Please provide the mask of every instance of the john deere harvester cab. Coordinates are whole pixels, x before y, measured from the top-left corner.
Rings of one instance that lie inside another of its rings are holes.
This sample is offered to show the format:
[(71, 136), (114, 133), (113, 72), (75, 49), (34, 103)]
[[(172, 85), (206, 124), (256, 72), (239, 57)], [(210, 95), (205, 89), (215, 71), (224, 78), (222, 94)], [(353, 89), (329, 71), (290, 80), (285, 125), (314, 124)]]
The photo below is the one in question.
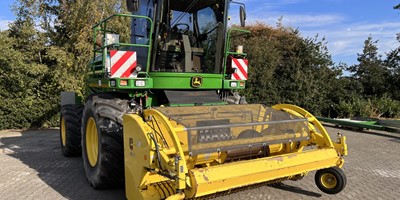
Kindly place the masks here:
[[(128, 8), (132, 10), (132, 15), (124, 14), (116, 14), (102, 21), (94, 27), (95, 43), (93, 60), (89, 68), (88, 93), (111, 90), (129, 94), (130, 96), (135, 95), (137, 104), (141, 102), (137, 97), (142, 97), (142, 108), (163, 105), (171, 106), (200, 104), (204, 105), (217, 104), (227, 100), (236, 102), (242, 100), (237, 95), (230, 98), (233, 90), (244, 89), (247, 78), (247, 69), (248, 63), (242, 47), (237, 48), (231, 45), (232, 38), (249, 32), (245, 30), (235, 29), (227, 29), (227, 11), (230, 1), (171, 1), (128, 1)], [(129, 26), (131, 31), (126, 31)], [(223, 100), (218, 96), (224, 96)], [(194, 94), (197, 98), (192, 98)]]
[[(283, 104), (267, 107), (261, 104), (249, 104), (236, 92), (245, 88), (248, 72), (249, 62), (241, 44), (234, 42), (235, 38), (246, 37), (251, 33), (247, 30), (228, 26), (228, 15), (240, 16), (241, 27), (245, 24), (246, 14), (244, 4), (228, 0), (126, 0), (130, 14), (115, 14), (103, 20), (93, 27), (93, 57), (88, 66), (87, 79), (87, 96), (84, 101), (84, 105), (80, 105), (74, 93), (62, 93), (60, 128), (61, 147), (65, 156), (82, 155), (88, 182), (95, 188), (108, 188), (125, 184), (127, 199), (177, 199), (201, 197), (253, 184), (289, 180), (299, 180), (310, 171), (317, 170), (315, 181), (319, 188), (326, 193), (336, 194), (346, 186), (346, 177), (341, 169), (347, 150), (344, 136), (339, 135), (337, 142), (333, 142), (329, 135), (316, 118), (306, 111), (296, 106)], [(228, 13), (232, 5), (239, 6), (239, 10), (234, 13)]]

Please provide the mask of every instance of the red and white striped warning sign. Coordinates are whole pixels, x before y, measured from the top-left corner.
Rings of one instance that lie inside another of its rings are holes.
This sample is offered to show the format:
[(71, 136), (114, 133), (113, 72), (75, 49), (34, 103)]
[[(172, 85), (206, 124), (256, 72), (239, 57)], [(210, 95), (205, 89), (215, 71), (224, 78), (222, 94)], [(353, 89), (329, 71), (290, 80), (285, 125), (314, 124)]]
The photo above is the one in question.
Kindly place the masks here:
[(132, 51), (125, 51), (111, 50), (110, 53), (110, 63), (111, 69), (110, 68), (111, 76), (111, 77), (116, 78), (124, 78), (135, 77), (137, 76), (137, 72), (135, 70), (137, 63), (136, 52)]
[(236, 72), (232, 74), (232, 80), (247, 80), (248, 76), (247, 72), (248, 70), (248, 60), (246, 59), (240, 59), (232, 58), (232, 68), (237, 70), (236, 71)]

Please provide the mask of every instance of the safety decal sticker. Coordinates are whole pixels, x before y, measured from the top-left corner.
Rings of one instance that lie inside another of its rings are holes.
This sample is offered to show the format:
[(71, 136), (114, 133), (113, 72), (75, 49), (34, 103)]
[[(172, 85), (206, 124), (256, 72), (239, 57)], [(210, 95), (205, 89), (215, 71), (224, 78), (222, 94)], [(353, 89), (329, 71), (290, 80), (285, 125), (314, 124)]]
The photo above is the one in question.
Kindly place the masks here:
[(232, 68), (236, 70), (235, 71), (232, 75), (232, 80), (247, 80), (248, 76), (248, 72), (247, 74), (248, 68), (248, 60), (246, 59), (240, 59), (232, 58)]
[(137, 65), (137, 59), (136, 52), (132, 51), (125, 51), (111, 50), (110, 53), (110, 69), (111, 77), (116, 78), (122, 78), (137, 77), (137, 73), (135, 69)]

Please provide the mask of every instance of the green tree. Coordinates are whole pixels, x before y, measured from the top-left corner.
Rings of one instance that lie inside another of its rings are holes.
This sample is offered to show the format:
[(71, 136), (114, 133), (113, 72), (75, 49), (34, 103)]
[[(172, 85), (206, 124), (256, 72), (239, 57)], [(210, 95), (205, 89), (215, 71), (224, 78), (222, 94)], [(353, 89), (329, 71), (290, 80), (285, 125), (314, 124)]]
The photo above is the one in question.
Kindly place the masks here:
[[(17, 0), (14, 9), (17, 19), (11, 25), (9, 30), (0, 32), (0, 37), (4, 48), (0, 51), (0, 99), (2, 103), (0, 107), (0, 129), (38, 127), (51, 125), (56, 126), (59, 110), (59, 96), (61, 91), (74, 91), (83, 96), (84, 77), (87, 64), (92, 55), (93, 39), (91, 27), (102, 19), (117, 12), (124, 12), (125, 5), (123, 0), (92, 1), (84, 0)], [(129, 20), (117, 21), (109, 24), (122, 31), (127, 35), (129, 31)]]
[[(388, 52), (386, 55), (385, 63), (388, 67), (390, 71), (390, 75), (389, 79), (390, 85), (391, 96), (397, 100), (400, 100), (400, 95), (398, 92), (400, 89), (400, 33), (397, 33), (397, 35), (398, 47)], [(396, 5), (398, 6), (394, 6), (394, 9), (396, 9), (400, 10), (400, 4)]]
[(51, 93), (53, 89), (49, 80), (49, 69), (44, 62), (46, 55), (46, 47), (45, 49), (46, 40), (42, 32), (35, 29), (35, 21), (32, 17), (33, 10), (28, 7), (33, 2), (22, 2), (16, 7), (17, 13), (17, 20), (10, 26), (10, 30), (1, 32), (1, 39), (3, 47), (0, 51), (0, 61), (1, 65), (0, 86), (1, 90), (0, 94), (2, 102), (0, 106), (1, 117), (0, 122), (0, 129), (13, 128), (20, 128), (34, 126), (40, 126), (48, 123), (54, 113), (51, 105), (54, 103)]
[[(92, 27), (101, 20), (113, 14), (126, 12), (125, 0), (95, 0), (91, 1), (85, 0), (58, 0), (57, 2), (53, 0), (42, 0), (42, 9), (36, 17), (45, 21), (42, 28), (46, 31), (46, 34), (51, 44), (52, 49), (50, 57), (52, 65), (58, 66), (54, 72), (61, 89), (65, 91), (76, 91), (80, 96), (84, 96), (84, 80), (87, 64), (93, 55), (93, 34)], [(120, 33), (124, 32), (125, 38), (129, 37), (129, 19), (125, 18), (120, 18), (116, 21), (109, 22), (109, 26), (113, 26), (114, 30), (118, 29)]]
[(271, 105), (278, 103), (289, 103), (301, 106), (316, 114), (328, 113), (331, 105), (334, 103), (330, 97), (334, 96), (335, 88), (338, 74), (339, 76), (341, 71), (332, 68), (333, 64), (324, 39), (312, 38), (302, 38), (297, 30), (281, 26), (274, 28), (260, 23), (253, 26), (246, 27), (252, 32), (251, 35), (237, 43), (244, 44), (248, 57), (250, 66), (249, 71), (249, 78), (245, 94), (249, 101)]
[(387, 67), (382, 60), (380, 55), (378, 53), (377, 41), (373, 41), (371, 36), (365, 40), (364, 44), (363, 53), (359, 54), (357, 59), (359, 63), (351, 66), (348, 68), (349, 72), (353, 73), (351, 76), (355, 79), (361, 82), (363, 86), (363, 94), (367, 97), (378, 96), (380, 97), (384, 94), (388, 92), (388, 88), (387, 77), (389, 77), (389, 71)]
[[(390, 71), (390, 77), (388, 77), (388, 82), (390, 83), (389, 87), (390, 87), (391, 96), (397, 100), (400, 100), (400, 95), (398, 92), (400, 89), (400, 45), (399, 47), (387, 53), (385, 61), (384, 61), (386, 66), (387, 66)], [(400, 36), (396, 39), (400, 42)]]

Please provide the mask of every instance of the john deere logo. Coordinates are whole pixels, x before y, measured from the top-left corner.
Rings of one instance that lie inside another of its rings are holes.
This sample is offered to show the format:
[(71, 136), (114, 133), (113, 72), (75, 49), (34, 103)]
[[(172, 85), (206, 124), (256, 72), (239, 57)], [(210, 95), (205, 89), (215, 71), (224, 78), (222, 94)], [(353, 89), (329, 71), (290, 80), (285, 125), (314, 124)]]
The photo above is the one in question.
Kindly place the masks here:
[(201, 87), (202, 83), (202, 77), (200, 76), (194, 76), (193, 78), (192, 76), (191, 82), (191, 86), (195, 88), (197, 88)]

